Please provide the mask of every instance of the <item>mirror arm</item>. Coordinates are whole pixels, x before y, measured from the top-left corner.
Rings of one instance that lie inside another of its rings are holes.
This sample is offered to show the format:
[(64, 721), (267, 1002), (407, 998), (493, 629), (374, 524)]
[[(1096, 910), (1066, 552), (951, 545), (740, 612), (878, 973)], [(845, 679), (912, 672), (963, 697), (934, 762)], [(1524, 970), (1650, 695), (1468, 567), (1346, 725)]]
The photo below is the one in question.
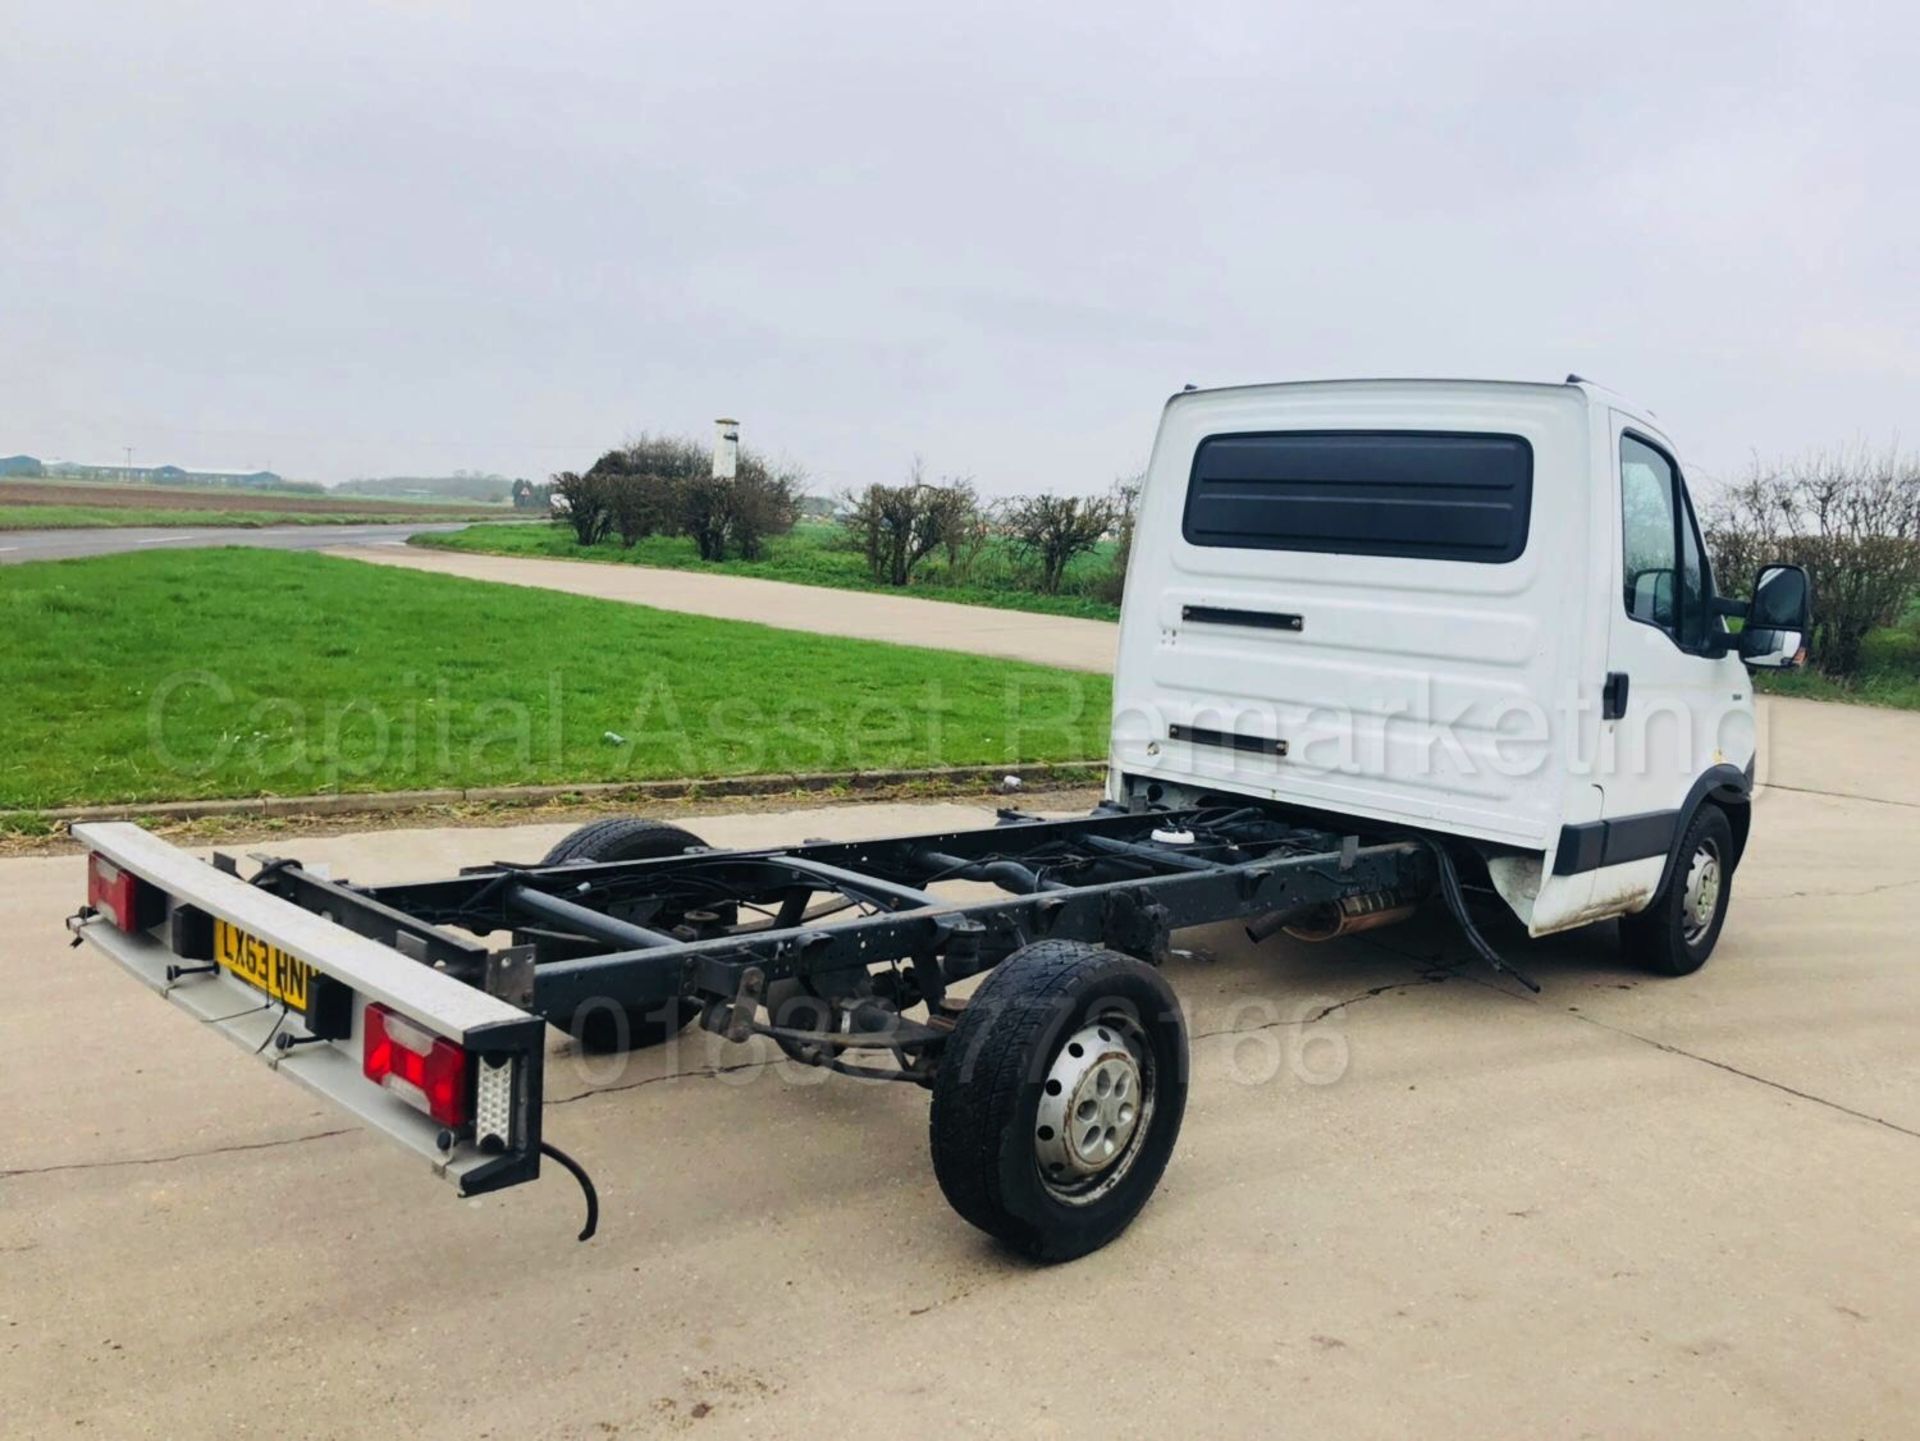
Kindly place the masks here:
[(1711, 602), (1714, 614), (1720, 617), (1746, 619), (1750, 613), (1750, 601), (1724, 597), (1715, 595)]

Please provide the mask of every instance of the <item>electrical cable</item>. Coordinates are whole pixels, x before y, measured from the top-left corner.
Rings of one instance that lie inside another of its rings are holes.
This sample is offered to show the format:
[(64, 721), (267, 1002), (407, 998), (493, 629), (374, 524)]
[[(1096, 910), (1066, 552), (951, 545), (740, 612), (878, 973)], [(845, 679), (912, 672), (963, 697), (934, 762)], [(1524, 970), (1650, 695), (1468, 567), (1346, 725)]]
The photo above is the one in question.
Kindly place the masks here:
[(1511, 975), (1532, 992), (1539, 993), (1542, 988), (1535, 980), (1505, 962), (1476, 928), (1468, 912), (1453, 859), (1443, 846), (1430, 838), (1426, 843), (1436, 858), (1443, 898), (1472, 948), (1495, 971)]
[(256, 1056), (262, 1054), (269, 1044), (279, 1032), (288, 1018), (290, 1007), (290, 1003), (282, 999), (280, 1015), (276, 1018), (265, 1037), (252, 1054)]
[(539, 1146), (540, 1153), (555, 1161), (572, 1174), (582, 1189), (586, 1207), (585, 1224), (576, 1239), (581, 1242), (587, 1241), (596, 1233), (599, 1211), (597, 1192), (585, 1169), (572, 1157), (550, 1142), (542, 1140)]

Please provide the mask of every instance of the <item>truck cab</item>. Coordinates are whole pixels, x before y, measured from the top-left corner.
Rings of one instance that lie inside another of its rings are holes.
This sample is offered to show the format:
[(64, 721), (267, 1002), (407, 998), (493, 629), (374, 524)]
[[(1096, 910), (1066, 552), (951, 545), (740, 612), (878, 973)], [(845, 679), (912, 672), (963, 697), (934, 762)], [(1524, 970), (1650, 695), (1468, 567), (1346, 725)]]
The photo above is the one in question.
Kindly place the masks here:
[[(1806, 577), (1792, 567), (1769, 567), (1755, 583), (1762, 615), (1717, 595), (1677, 446), (1647, 411), (1574, 376), (1562, 384), (1424, 380), (1323, 381), (1183, 392), (1167, 402), (1143, 487), (1121, 623), (1109, 797), (1126, 805), (1184, 804), (1201, 795), (1239, 795), (1464, 841), (1484, 863), (1491, 883), (1533, 936), (1620, 916), (1627, 946), (1665, 971), (1697, 969), (1715, 943), (1749, 825), (1757, 732), (1748, 666), (1797, 664), (1808, 624)], [(1726, 621), (1749, 620), (1737, 641)]]

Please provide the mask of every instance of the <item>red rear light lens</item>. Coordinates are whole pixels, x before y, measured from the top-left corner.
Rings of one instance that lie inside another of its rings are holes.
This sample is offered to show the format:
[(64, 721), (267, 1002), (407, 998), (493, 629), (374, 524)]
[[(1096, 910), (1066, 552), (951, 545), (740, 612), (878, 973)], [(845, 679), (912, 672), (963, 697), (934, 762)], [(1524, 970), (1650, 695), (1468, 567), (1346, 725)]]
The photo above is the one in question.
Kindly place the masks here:
[(92, 852), (89, 856), (88, 873), (88, 905), (111, 921), (116, 928), (129, 932), (137, 929), (139, 880), (132, 874), (116, 866), (102, 854)]
[(467, 1052), (450, 1040), (437, 1036), (378, 1003), (368, 1003), (364, 1016), (363, 1072), (366, 1078), (379, 1084), (445, 1126), (457, 1128), (467, 1123), (470, 1069)]

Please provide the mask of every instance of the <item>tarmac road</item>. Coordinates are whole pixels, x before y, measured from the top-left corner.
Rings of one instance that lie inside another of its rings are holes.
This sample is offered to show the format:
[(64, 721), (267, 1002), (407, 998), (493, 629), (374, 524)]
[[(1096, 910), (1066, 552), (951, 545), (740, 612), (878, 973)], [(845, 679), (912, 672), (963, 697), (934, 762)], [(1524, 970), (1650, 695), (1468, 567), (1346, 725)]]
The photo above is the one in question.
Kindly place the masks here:
[[(1920, 1121), (1920, 717), (1845, 707), (1774, 705), (1753, 837), (1718, 954), (1697, 977), (1656, 981), (1617, 960), (1609, 926), (1543, 943), (1495, 936), (1546, 988), (1530, 997), (1467, 961), (1451, 928), (1430, 920), (1315, 947), (1280, 939), (1254, 949), (1230, 926), (1184, 934), (1169, 970), (1195, 1035), (1193, 1090), (1180, 1147), (1159, 1193), (1126, 1237), (1081, 1263), (1044, 1270), (1008, 1258), (946, 1209), (926, 1161), (926, 1097), (912, 1089), (825, 1077), (691, 1031), (677, 1046), (597, 1068), (553, 1046), (546, 1128), (600, 1183), (602, 1235), (578, 1246), (579, 1195), (564, 1175), (472, 1203), (84, 951), (68, 951), (58, 923), (84, 890), (78, 856), (0, 861), (0, 1397), (9, 1436), (322, 1436), (380, 1430), (417, 1437), (794, 1436), (1574, 1436), (1909, 1437), (1920, 1423)], [(544, 850), (564, 826), (301, 837), (279, 847), (357, 879), (395, 879)], [(924, 804), (714, 817), (694, 825), (715, 844), (767, 843), (992, 821), (986, 807)]]
[(281, 549), (314, 550), (340, 546), (398, 546), (416, 532), (463, 529), (468, 522), (402, 522), (340, 525), (295, 525), (256, 527), (177, 526), (0, 531), (0, 564), (110, 554), (147, 549), (238, 545)]

